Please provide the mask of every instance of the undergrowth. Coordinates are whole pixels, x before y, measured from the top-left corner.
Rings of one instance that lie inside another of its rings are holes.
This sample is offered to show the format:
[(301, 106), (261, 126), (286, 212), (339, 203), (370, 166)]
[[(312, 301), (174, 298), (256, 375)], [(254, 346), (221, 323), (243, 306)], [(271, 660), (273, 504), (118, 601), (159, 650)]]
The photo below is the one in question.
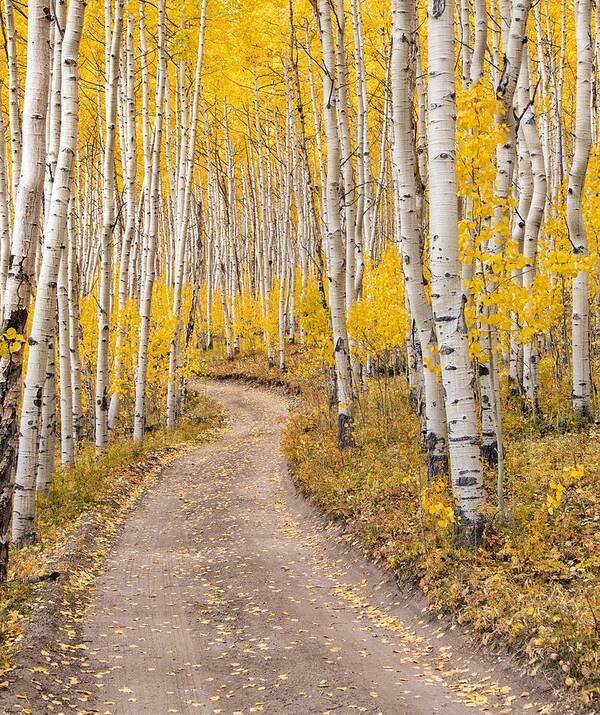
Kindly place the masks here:
[(37, 496), (36, 542), (19, 549), (11, 549), (8, 582), (0, 588), (0, 672), (10, 668), (14, 651), (22, 637), (24, 624), (46, 580), (67, 576), (60, 571), (67, 558), (74, 556), (73, 550), (86, 548), (85, 539), (72, 541), (86, 517), (104, 523), (117, 521), (152, 482), (162, 467), (174, 459), (186, 446), (205, 439), (223, 423), (223, 415), (216, 403), (203, 397), (193, 395), (176, 429), (169, 432), (162, 430), (147, 433), (142, 443), (137, 443), (125, 436), (114, 439), (105, 453), (97, 455), (93, 444), (85, 443), (80, 448), (76, 467), (65, 469), (58, 466), (54, 472), (50, 494)]
[[(484, 641), (501, 643), (520, 655), (532, 673), (543, 668), (568, 688), (579, 691), (584, 703), (597, 702), (600, 692), (600, 442), (598, 429), (585, 428), (571, 415), (562, 415), (557, 407), (560, 385), (548, 392), (553, 403), (543, 404), (539, 415), (528, 415), (507, 402), (505, 512), (502, 516), (495, 505), (495, 471), (488, 469), (485, 482), (490, 499), (483, 545), (469, 552), (457, 543), (450, 491), (446, 479), (428, 483), (418, 420), (408, 402), (406, 383), (401, 375), (374, 380), (360, 398), (355, 418), (356, 447), (341, 453), (337, 447), (335, 421), (328, 407), (322, 381), (293, 376), (291, 384), (295, 391), (301, 384), (303, 392), (284, 435), (284, 450), (298, 488), (332, 518), (343, 522), (347, 531), (358, 536), (376, 562), (395, 571), (399, 579), (420, 584), (434, 610), (449, 614), (478, 631)], [(262, 354), (223, 363), (218, 361), (209, 369), (214, 374), (242, 375), (268, 384), (274, 380)], [(278, 373), (278, 380), (285, 382), (290, 375)], [(295, 363), (301, 365), (301, 355), (294, 356)]]

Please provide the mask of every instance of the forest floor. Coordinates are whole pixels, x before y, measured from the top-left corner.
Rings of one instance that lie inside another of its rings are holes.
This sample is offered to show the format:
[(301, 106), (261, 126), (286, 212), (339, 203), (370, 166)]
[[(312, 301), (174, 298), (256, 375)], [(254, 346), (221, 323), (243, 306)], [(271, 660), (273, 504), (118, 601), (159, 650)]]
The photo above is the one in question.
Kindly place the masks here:
[(90, 601), (80, 613), (66, 605), (49, 619), (42, 607), (32, 620), (43, 636), (22, 653), (17, 667), (8, 674), (0, 700), (2, 713), (110, 713), (114, 715), (180, 713), (354, 713), (418, 714), (484, 712), (571, 712), (543, 679), (523, 675), (514, 659), (475, 646), (475, 640), (445, 619), (432, 616), (419, 592), (400, 592), (394, 577), (367, 561), (351, 537), (326, 520), (295, 491), (279, 446), (288, 411), (288, 400), (276, 392), (231, 382), (207, 383), (206, 396), (223, 405), (229, 422), (221, 437), (185, 453), (164, 469), (116, 534), (100, 572), (89, 576)]

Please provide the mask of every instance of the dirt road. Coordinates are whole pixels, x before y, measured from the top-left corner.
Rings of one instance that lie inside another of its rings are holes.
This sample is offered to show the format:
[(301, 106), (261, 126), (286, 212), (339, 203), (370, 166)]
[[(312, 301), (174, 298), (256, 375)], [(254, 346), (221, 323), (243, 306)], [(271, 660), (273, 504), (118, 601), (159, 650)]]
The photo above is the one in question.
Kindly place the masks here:
[(511, 661), (479, 652), (444, 621), (430, 620), (419, 597), (401, 596), (392, 578), (367, 562), (335, 527), (326, 527), (323, 519), (294, 492), (278, 445), (287, 410), (285, 399), (267, 391), (231, 383), (208, 384), (204, 389), (227, 409), (230, 423), (219, 440), (191, 452), (167, 468), (130, 517), (109, 556), (106, 572), (100, 576), (81, 632), (86, 655), (80, 686), (87, 695), (80, 711), (122, 715), (182, 713), (373, 713), (422, 715), (478, 712), (551, 712), (542, 705), (552, 697), (537, 681), (520, 677)]

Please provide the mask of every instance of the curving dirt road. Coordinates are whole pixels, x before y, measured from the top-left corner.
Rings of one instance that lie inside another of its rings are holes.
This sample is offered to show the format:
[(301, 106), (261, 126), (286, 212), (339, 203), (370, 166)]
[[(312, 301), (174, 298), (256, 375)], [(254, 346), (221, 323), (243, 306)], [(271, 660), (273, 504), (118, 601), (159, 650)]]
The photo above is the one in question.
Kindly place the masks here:
[(129, 521), (112, 554), (106, 573), (100, 578), (83, 633), (99, 684), (96, 710), (117, 715), (145, 713), (386, 713), (418, 715), (467, 713), (477, 709), (503, 712), (540, 711), (540, 693), (533, 682), (515, 677), (510, 663), (480, 655), (449, 631), (446, 623), (430, 623), (422, 613), (423, 603), (401, 598), (393, 582), (361, 557), (334, 528), (324, 529), (324, 521), (294, 493), (278, 446), (287, 407), (284, 399), (272, 393), (232, 383), (219, 383), (204, 389), (229, 412), (229, 426), (220, 440), (191, 453), (169, 467)]
[(69, 712), (123, 715), (182, 713), (240, 714), (371, 713), (422, 715), (485, 712), (568, 712), (564, 704), (550, 708), (551, 691), (538, 680), (518, 676), (516, 666), (507, 659), (479, 652), (443, 620), (431, 620), (420, 597), (401, 595), (392, 578), (369, 563), (337, 528), (329, 525), (293, 489), (278, 445), (287, 410), (286, 400), (274, 393), (234, 383), (210, 383), (203, 389), (226, 408), (230, 422), (220, 439), (190, 452), (166, 468), (126, 522), (108, 557), (106, 571), (97, 579), (94, 594), (78, 632), (80, 645), (68, 646), (76, 654), (61, 671), (60, 657), (45, 655), (61, 676), (53, 679), (53, 693), (61, 684), (71, 694), (61, 700), (46, 687), (10, 712)]

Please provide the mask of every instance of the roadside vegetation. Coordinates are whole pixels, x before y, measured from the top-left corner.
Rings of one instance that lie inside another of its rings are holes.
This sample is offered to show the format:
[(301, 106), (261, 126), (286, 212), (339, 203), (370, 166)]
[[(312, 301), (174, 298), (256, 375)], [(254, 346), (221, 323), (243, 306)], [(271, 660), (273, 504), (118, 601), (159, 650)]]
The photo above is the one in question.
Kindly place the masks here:
[[(291, 369), (285, 373), (267, 366), (264, 354), (258, 352), (229, 361), (217, 359), (208, 365), (210, 373), (220, 378), (242, 378), (300, 393), (284, 438), (284, 449), (297, 487), (332, 519), (343, 523), (346, 533), (356, 536), (376, 563), (395, 572), (402, 588), (418, 585), (427, 595), (432, 610), (449, 616), (479, 632), (484, 642), (511, 648), (531, 673), (543, 670), (568, 689), (578, 690), (584, 703), (596, 702), (600, 689), (600, 595), (596, 579), (600, 570), (600, 441), (595, 427), (583, 429), (576, 415), (560, 413), (559, 406), (567, 388), (564, 384), (543, 392), (551, 397), (542, 404), (538, 420), (520, 412), (508, 396), (504, 394), (506, 455), (505, 512), (502, 516), (492, 495), (481, 549), (463, 549), (457, 537), (449, 483), (445, 479), (427, 480), (427, 457), (421, 439), (420, 426), (400, 364), (373, 376), (358, 399), (354, 425), (355, 448), (339, 451), (335, 413), (328, 403), (325, 375), (301, 376), (307, 356), (297, 349), (290, 358)], [(496, 471), (486, 469), (486, 487), (490, 495), (495, 493)], [(542, 365), (542, 381), (551, 380), (548, 363)]]

